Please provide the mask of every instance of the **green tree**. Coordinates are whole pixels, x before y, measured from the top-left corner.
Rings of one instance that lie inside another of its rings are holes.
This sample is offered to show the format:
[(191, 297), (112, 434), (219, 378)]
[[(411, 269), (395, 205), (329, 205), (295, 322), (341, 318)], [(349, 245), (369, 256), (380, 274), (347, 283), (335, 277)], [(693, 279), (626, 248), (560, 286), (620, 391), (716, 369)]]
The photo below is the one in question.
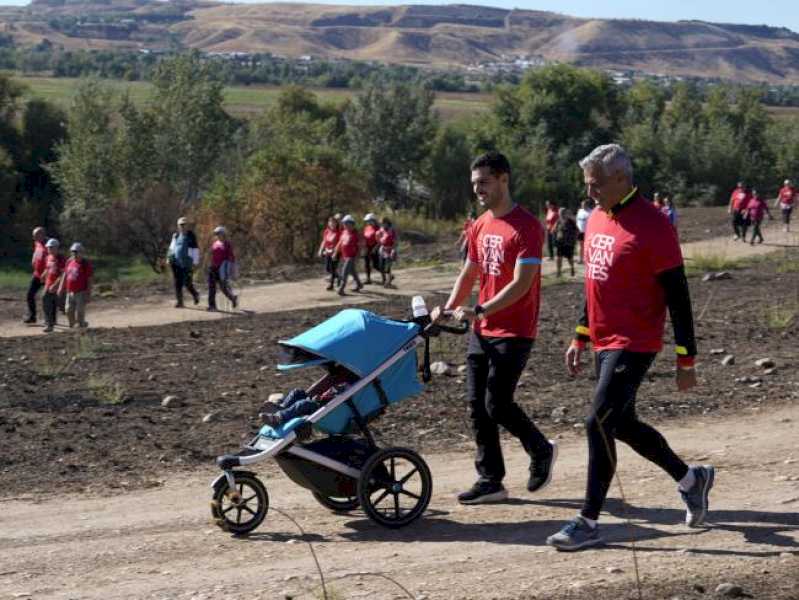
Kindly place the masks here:
[(408, 205), (408, 199), (401, 190), (401, 179), (413, 180), (422, 172), (438, 127), (438, 118), (433, 109), (434, 93), (427, 89), (402, 85), (396, 85), (386, 88), (370, 87), (354, 99), (345, 113), (347, 142), (354, 163), (367, 173), (369, 186), (371, 192), (395, 205)]
[(470, 179), (469, 166), (472, 156), (466, 135), (452, 127), (444, 127), (437, 135), (432, 146), (425, 178), (431, 193), (431, 201), (426, 211), (428, 217), (449, 219), (467, 212), (473, 196)]

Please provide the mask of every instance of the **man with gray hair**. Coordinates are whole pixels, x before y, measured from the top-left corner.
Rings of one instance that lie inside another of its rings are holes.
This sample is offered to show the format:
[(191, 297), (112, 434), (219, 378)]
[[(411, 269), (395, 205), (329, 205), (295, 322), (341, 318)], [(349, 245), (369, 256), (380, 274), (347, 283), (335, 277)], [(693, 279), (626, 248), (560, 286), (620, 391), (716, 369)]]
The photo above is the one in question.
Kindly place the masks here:
[(674, 453), (660, 433), (639, 419), (635, 410), (636, 393), (657, 353), (661, 350), (667, 307), (674, 329), (676, 360), (676, 385), (682, 392), (696, 385), (693, 357), (697, 354), (690, 298), (681, 251), (676, 234), (665, 215), (643, 197), (633, 183), (633, 170), (630, 158), (621, 146), (612, 144), (599, 147), (580, 162), (588, 194), (597, 204), (586, 225), (585, 242), (585, 308), (565, 357), (567, 370), (573, 377), (580, 370), (580, 359), (587, 342), (593, 343), (597, 381), (591, 412), (586, 422), (589, 455), (586, 496), (581, 513), (559, 532), (549, 537), (546, 542), (559, 550), (576, 550), (601, 543), (597, 522), (616, 469), (616, 439), (625, 442), (643, 457), (658, 465), (674, 479), (687, 507), (686, 524), (692, 528), (701, 525), (708, 509), (708, 495), (714, 481), (714, 469), (710, 466), (689, 466)]
[(28, 309), (28, 313), (23, 321), (25, 324), (35, 324), (37, 319), (36, 300), (36, 295), (43, 285), (46, 266), (47, 255), (47, 251), (44, 244), (46, 239), (45, 227), (36, 227), (32, 232), (34, 247), (31, 263), (32, 269), (32, 276), (26, 297)]

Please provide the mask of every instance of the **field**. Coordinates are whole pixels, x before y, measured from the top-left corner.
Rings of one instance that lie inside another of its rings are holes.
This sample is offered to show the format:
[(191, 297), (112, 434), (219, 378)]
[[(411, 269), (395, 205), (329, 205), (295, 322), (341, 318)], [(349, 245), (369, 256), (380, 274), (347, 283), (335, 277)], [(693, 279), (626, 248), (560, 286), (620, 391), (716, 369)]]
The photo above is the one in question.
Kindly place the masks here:
[[(255, 116), (273, 105), (281, 91), (281, 87), (269, 86), (230, 86), (225, 88), (225, 106), (232, 114), (240, 116)], [(80, 80), (75, 78), (19, 77), (18, 80), (26, 86), (25, 96), (29, 98), (41, 98), (66, 107), (74, 96)], [(438, 92), (435, 105), (444, 120), (456, 120), (461, 117), (487, 110), (492, 97), (490, 94), (479, 94)], [(152, 84), (145, 82), (129, 82), (117, 80), (105, 80), (102, 82), (118, 93), (128, 93), (133, 101), (138, 104), (144, 104), (152, 92)], [(323, 101), (341, 103), (357, 94), (355, 90), (320, 88), (313, 88), (312, 91)]]

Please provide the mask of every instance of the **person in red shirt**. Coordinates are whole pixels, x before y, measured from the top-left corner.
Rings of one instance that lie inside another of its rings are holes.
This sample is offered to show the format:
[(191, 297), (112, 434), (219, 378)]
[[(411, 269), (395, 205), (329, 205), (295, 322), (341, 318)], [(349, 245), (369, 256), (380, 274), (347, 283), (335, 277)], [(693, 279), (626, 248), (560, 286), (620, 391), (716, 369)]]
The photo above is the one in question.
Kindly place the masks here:
[(591, 411), (586, 423), (589, 455), (586, 497), (580, 514), (559, 532), (547, 538), (547, 543), (560, 550), (574, 550), (603, 543), (598, 534), (597, 522), (616, 468), (616, 440), (623, 441), (639, 454), (665, 470), (675, 481), (687, 507), (686, 523), (693, 528), (702, 524), (708, 508), (708, 495), (714, 481), (714, 468), (709, 466), (689, 466), (678, 457), (658, 431), (639, 420), (635, 408), (636, 394), (657, 354), (662, 348), (667, 307), (670, 313), (676, 344), (676, 382), (679, 390), (684, 391), (696, 385), (693, 357), (697, 354), (689, 291), (681, 252), (676, 233), (666, 217), (642, 196), (633, 183), (632, 163), (625, 150), (616, 143), (598, 147), (580, 163), (589, 195), (598, 205), (587, 223), (585, 269), (585, 310), (577, 328), (577, 334), (565, 354), (566, 366), (572, 377), (579, 372), (581, 356), (588, 340), (594, 345), (597, 382)]
[(394, 276), (392, 272), (392, 268), (397, 256), (397, 235), (390, 218), (384, 217), (382, 221), (382, 225), (378, 234), (378, 238), (380, 246), (379, 250), (380, 268), (382, 279), (382, 285), (387, 288), (393, 288)]
[(46, 239), (46, 233), (44, 227), (36, 227), (32, 233), (34, 247), (31, 261), (32, 271), (32, 277), (29, 286), (26, 299), (28, 309), (28, 313), (22, 321), (27, 324), (34, 324), (37, 320), (36, 295), (43, 285), (43, 277), (46, 266), (47, 252), (44, 243)]
[[(537, 332), (541, 283), (541, 262), (544, 230), (538, 219), (511, 199), (509, 188), (511, 169), (507, 157), (497, 152), (490, 152), (475, 159), (471, 166), (471, 180), (475, 194), (486, 210), (471, 227), (468, 244), (469, 256), (458, 277), (444, 308), (434, 307), (430, 318), (437, 322), (444, 310), (453, 311), (453, 318), (473, 322), (467, 349), (467, 390), (477, 451), (475, 463), (479, 478), (473, 487), (457, 496), (461, 504), (475, 504), (500, 501), (508, 496), (502, 483), (505, 469), (500, 443), (499, 425), (520, 440), (531, 461), (527, 486), (529, 491), (539, 491), (549, 483), (557, 449), (538, 429), (514, 399), (515, 389), (529, 357)], [(478, 303), (472, 307), (465, 304), (478, 277), (480, 282)]]
[(325, 271), (330, 275), (329, 284), (326, 289), (329, 291), (333, 290), (336, 282), (339, 278), (338, 270), (339, 262), (335, 251), (340, 237), (341, 230), (337, 216), (331, 216), (328, 220), (327, 225), (322, 233), (322, 239), (318, 251), (318, 256), (325, 259)]
[(60, 250), (60, 245), (58, 239), (50, 238), (45, 245), (48, 253), (46, 259), (46, 265), (44, 275), (44, 291), (42, 304), (45, 322), (45, 327), (44, 332), (49, 333), (53, 331), (57, 320), (57, 315), (60, 283), (65, 269), (66, 261)]
[(761, 230), (761, 224), (765, 216), (768, 215), (769, 219), (773, 219), (766, 202), (759, 195), (757, 190), (752, 189), (751, 197), (747, 205), (747, 219), (753, 228), (752, 235), (750, 242), (751, 246), (755, 244), (755, 238), (759, 238), (758, 243), (763, 243), (764, 239)]
[(377, 220), (377, 216), (373, 213), (369, 213), (364, 216), (365, 225), (363, 230), (364, 248), (364, 262), (366, 277), (365, 284), (372, 284), (371, 276), (372, 266), (375, 270), (380, 271), (379, 260), (379, 247), (378, 238), (379, 226)]
[(791, 180), (785, 180), (783, 186), (780, 190), (776, 201), (775, 206), (781, 209), (784, 226), (786, 232), (790, 232), (790, 224), (791, 214), (796, 200), (799, 193), (793, 186)]
[(355, 226), (355, 219), (350, 215), (345, 215), (341, 222), (344, 226), (339, 239), (335, 252), (341, 259), (341, 271), (338, 292), (339, 296), (346, 296), (345, 289), (350, 274), (356, 283), (356, 287), (353, 291), (358, 292), (362, 289), (363, 285), (357, 273), (356, 263), (359, 252), (359, 236)]
[(230, 301), (234, 309), (238, 307), (238, 296), (233, 293), (230, 286), (230, 282), (236, 274), (236, 260), (231, 242), (226, 239), (226, 229), (222, 226), (217, 226), (213, 232), (216, 238), (211, 247), (211, 261), (208, 272), (208, 311), (212, 312), (217, 310), (216, 299), (216, 289), (218, 285), (222, 292)]
[(728, 212), (732, 217), (732, 223), (734, 231), (734, 241), (740, 239), (745, 242), (746, 235), (749, 223), (747, 217), (747, 207), (750, 197), (743, 182), (739, 182), (735, 190), (732, 192), (728, 208)]
[(554, 260), (555, 256), (555, 251), (557, 246), (556, 231), (559, 218), (559, 207), (555, 202), (549, 201), (546, 204), (546, 214), (545, 218), (547, 235), (547, 243), (549, 258), (549, 260)]
[(66, 312), (70, 328), (77, 323), (81, 329), (88, 327), (85, 317), (86, 307), (91, 299), (91, 283), (93, 275), (93, 267), (90, 261), (83, 256), (84, 249), (81, 243), (75, 241), (70, 248), (71, 258), (67, 261), (64, 273), (59, 288), (58, 294), (62, 295), (66, 291)]

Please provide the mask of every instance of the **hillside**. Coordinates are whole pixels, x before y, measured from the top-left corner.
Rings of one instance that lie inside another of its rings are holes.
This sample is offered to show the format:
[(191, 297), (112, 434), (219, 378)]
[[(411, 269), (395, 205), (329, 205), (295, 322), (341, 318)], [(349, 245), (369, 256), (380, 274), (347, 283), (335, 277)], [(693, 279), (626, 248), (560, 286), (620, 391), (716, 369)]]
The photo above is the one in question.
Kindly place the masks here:
[(580, 19), (554, 13), (526, 10), (510, 10), (466, 5), (424, 6), (356, 7), (304, 4), (224, 4), (203, 1), (109, 0), (97, 3), (72, 0), (38, 0), (24, 8), (0, 7), (0, 33), (9, 34), (18, 45), (31, 45), (45, 40), (66, 48), (168, 48), (176, 44), (211, 52), (266, 52), (287, 56), (311, 56), (435, 66), (483, 66), (509, 62), (519, 57), (570, 62), (581, 65), (656, 73), (799, 84), (799, 34), (787, 29), (753, 25), (731, 25), (693, 21), (668, 23), (633, 20)]

